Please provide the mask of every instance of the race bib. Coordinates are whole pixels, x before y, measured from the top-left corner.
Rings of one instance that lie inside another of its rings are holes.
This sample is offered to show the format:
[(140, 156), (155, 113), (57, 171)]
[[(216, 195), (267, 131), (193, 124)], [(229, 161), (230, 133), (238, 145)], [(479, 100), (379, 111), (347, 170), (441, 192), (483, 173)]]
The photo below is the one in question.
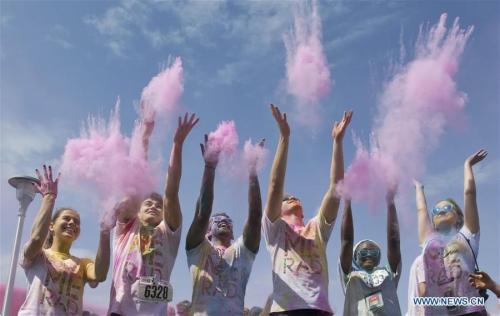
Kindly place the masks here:
[(365, 300), (368, 307), (371, 311), (379, 309), (383, 307), (384, 305), (381, 292), (377, 292), (366, 297)]
[(139, 300), (143, 301), (156, 303), (163, 302), (168, 302), (172, 301), (173, 289), (171, 285), (166, 281), (161, 280), (157, 280), (153, 277), (140, 277), (137, 296)]

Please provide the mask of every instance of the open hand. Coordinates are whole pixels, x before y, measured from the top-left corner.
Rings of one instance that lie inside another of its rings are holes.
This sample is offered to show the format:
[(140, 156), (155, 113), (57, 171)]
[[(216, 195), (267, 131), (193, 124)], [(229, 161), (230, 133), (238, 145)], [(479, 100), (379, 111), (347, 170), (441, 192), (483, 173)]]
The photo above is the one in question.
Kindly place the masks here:
[(178, 117), (178, 126), (175, 132), (174, 137), (174, 143), (180, 144), (184, 144), (183, 143), (189, 133), (199, 120), (194, 113), (190, 115), (188, 120), (188, 113), (185, 113), (184, 118)]
[(467, 158), (466, 163), (472, 166), (481, 161), (486, 157), (488, 153), (486, 150), (483, 149), (479, 150), (479, 151)]
[(209, 148), (208, 140), (208, 136), (206, 133), (204, 136), (204, 143), (200, 145), (203, 158), (204, 158), (205, 164), (207, 166), (215, 169), (218, 163), (220, 154), (221, 153), (220, 149), (216, 150)]
[(353, 113), (353, 111), (346, 111), (348, 112), (344, 112), (342, 120), (339, 122), (335, 122), (334, 125), (332, 132), (332, 136), (335, 141), (342, 141), (346, 130), (351, 120)]
[(414, 185), (416, 189), (422, 188), (424, 187), (422, 183), (415, 179), (412, 180)]
[(58, 188), (58, 182), (60, 178), (60, 172), (55, 180), (53, 180), (53, 176), (52, 169), (50, 165), (49, 166), (43, 165), (43, 176), (38, 169), (35, 169), (36, 174), (40, 182), (40, 184), (32, 182), (36, 189), (42, 196), (51, 195), (57, 196)]
[(287, 117), (286, 113), (281, 113), (278, 107), (272, 104), (271, 103), (271, 108), (272, 114), (278, 124), (280, 131), (281, 136), (285, 137), (289, 137), (290, 133), (290, 129), (287, 121)]

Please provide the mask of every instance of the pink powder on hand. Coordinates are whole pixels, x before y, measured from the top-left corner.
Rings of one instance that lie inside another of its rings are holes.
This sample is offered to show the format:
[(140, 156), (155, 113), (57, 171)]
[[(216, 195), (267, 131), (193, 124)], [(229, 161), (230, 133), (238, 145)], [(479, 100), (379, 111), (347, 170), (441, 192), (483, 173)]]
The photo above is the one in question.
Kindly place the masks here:
[(295, 10), (294, 29), (283, 36), (287, 54), (286, 65), (287, 87), (287, 92), (295, 98), (300, 122), (306, 125), (314, 124), (318, 117), (316, 111), (319, 100), (327, 95), (330, 91), (332, 83), (326, 57), (324, 53), (321, 41), (321, 20), (318, 13), (317, 2), (313, 1), (311, 5), (311, 12), (309, 16), (302, 10)]
[(253, 145), (250, 139), (245, 142), (243, 152), (243, 160), (249, 171), (253, 172), (257, 172), (261, 170), (264, 166), (267, 157), (268, 151), (267, 149), (257, 143)]
[(415, 58), (398, 69), (389, 82), (385, 84), (378, 106), (378, 115), (372, 133), (373, 137), (368, 151), (358, 141), (357, 146), (358, 150), (355, 159), (347, 171), (344, 181), (338, 185), (338, 191), (342, 196), (364, 201), (374, 205), (382, 201), (389, 186), (395, 183), (411, 183), (411, 178), (419, 178), (425, 171), (425, 158), (437, 145), (446, 126), (455, 126), (461, 119), (467, 99), (467, 95), (457, 89), (455, 78), (458, 69), (460, 57), (473, 30), (473, 26), (461, 30), (457, 17), (449, 31), (445, 25), (447, 14), (442, 14), (438, 23), (427, 31), (421, 27), (415, 50)]
[(207, 147), (205, 150), (205, 157), (210, 161), (216, 160), (219, 153), (222, 155), (222, 158), (228, 158), (234, 154), (239, 141), (234, 121), (222, 121), (218, 126), (216, 130), (212, 132), (208, 135), (208, 140)]

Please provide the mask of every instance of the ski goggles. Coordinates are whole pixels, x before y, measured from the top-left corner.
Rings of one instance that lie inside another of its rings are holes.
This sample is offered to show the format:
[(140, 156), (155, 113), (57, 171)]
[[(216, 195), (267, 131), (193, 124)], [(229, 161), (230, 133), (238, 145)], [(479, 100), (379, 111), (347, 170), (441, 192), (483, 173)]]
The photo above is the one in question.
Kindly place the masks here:
[(379, 258), (380, 254), (380, 249), (362, 249), (357, 251), (358, 255), (357, 255), (359, 259), (368, 257)]
[(434, 207), (432, 210), (433, 215), (437, 215), (441, 213), (447, 213), (454, 210), (454, 206), (451, 204), (447, 204), (441, 207)]

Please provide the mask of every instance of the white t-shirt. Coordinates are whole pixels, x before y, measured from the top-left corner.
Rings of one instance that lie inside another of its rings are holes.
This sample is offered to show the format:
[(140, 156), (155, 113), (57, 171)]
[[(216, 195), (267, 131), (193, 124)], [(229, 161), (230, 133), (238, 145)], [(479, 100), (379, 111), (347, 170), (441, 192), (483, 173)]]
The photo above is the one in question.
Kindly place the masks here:
[(376, 267), (373, 271), (369, 272), (362, 270), (357, 270), (353, 269), (348, 275), (344, 273), (339, 262), (339, 269), (341, 277), (341, 284), (345, 294), (344, 309), (344, 315), (382, 316), (383, 315), (394, 316), (401, 315), (401, 312), (397, 295), (397, 286), (401, 270), (401, 262), (394, 273), (389, 266), (385, 267)]
[[(415, 297), (420, 297), (418, 290), (418, 280), (422, 280), (425, 278), (424, 273), (422, 259), (422, 254), (417, 256), (413, 262), (410, 269), (408, 288), (408, 310), (406, 315), (411, 316), (421, 316), (425, 315), (425, 310), (423, 306), (414, 304), (413, 299)], [(417, 277), (417, 273), (420, 275)]]
[(318, 215), (312, 219), (303, 227), (296, 231), (283, 220), (279, 218), (272, 223), (265, 214), (262, 226), (267, 248), (271, 256), (273, 277), (273, 303), (270, 312), (278, 312), (302, 309), (317, 309), (332, 313), (328, 298), (328, 268), (326, 252), (326, 246), (335, 222), (328, 224), (323, 216)]
[(29, 283), (29, 289), (25, 301), (19, 311), (18, 315), (27, 316), (52, 315), (82, 315), (82, 300), (84, 288), (86, 281), (87, 269), (91, 268), (94, 264), (91, 259), (82, 259), (53, 251), (49, 249), (43, 249), (31, 262), (22, 257), (21, 262)]
[(222, 315), (243, 315), (245, 293), (246, 287), (255, 257), (254, 253), (245, 247), (242, 236), (229, 247), (221, 254), (206, 238), (201, 244), (194, 248), (187, 251), (188, 264), (192, 275), (193, 283), (193, 292), (191, 309), (190, 311), (192, 315), (211, 315), (215, 316)]
[[(431, 236), (424, 246), (423, 253), (415, 261), (412, 267), (415, 271), (410, 273), (410, 287), (411, 291), (408, 305), (409, 315), (418, 315), (419, 311), (413, 304), (412, 297), (418, 297), (418, 284), (425, 282), (426, 286), (426, 297), (479, 297), (478, 290), (471, 286), (468, 281), (468, 275), (475, 271), (475, 265), (473, 253), (478, 256), (480, 233), (472, 234), (466, 226), (463, 226), (459, 232), (447, 240), (441, 235), (436, 233)], [(484, 311), (484, 306), (463, 306), (452, 309), (444, 307), (425, 307), (424, 311), (419, 312), (428, 315), (441, 315), (445, 313), (448, 315), (460, 315), (480, 311)], [(466, 243), (468, 238), (470, 246)]]
[(173, 233), (163, 219), (159, 225), (155, 227), (150, 237), (140, 240), (140, 221), (136, 218), (126, 223), (118, 222), (115, 231), (113, 276), (108, 313), (115, 313), (128, 316), (135, 315), (167, 315), (167, 304), (146, 302), (139, 300), (138, 295), (140, 277), (154, 277), (158, 281), (168, 281), (175, 262), (180, 241), (181, 231), (181, 226)]

